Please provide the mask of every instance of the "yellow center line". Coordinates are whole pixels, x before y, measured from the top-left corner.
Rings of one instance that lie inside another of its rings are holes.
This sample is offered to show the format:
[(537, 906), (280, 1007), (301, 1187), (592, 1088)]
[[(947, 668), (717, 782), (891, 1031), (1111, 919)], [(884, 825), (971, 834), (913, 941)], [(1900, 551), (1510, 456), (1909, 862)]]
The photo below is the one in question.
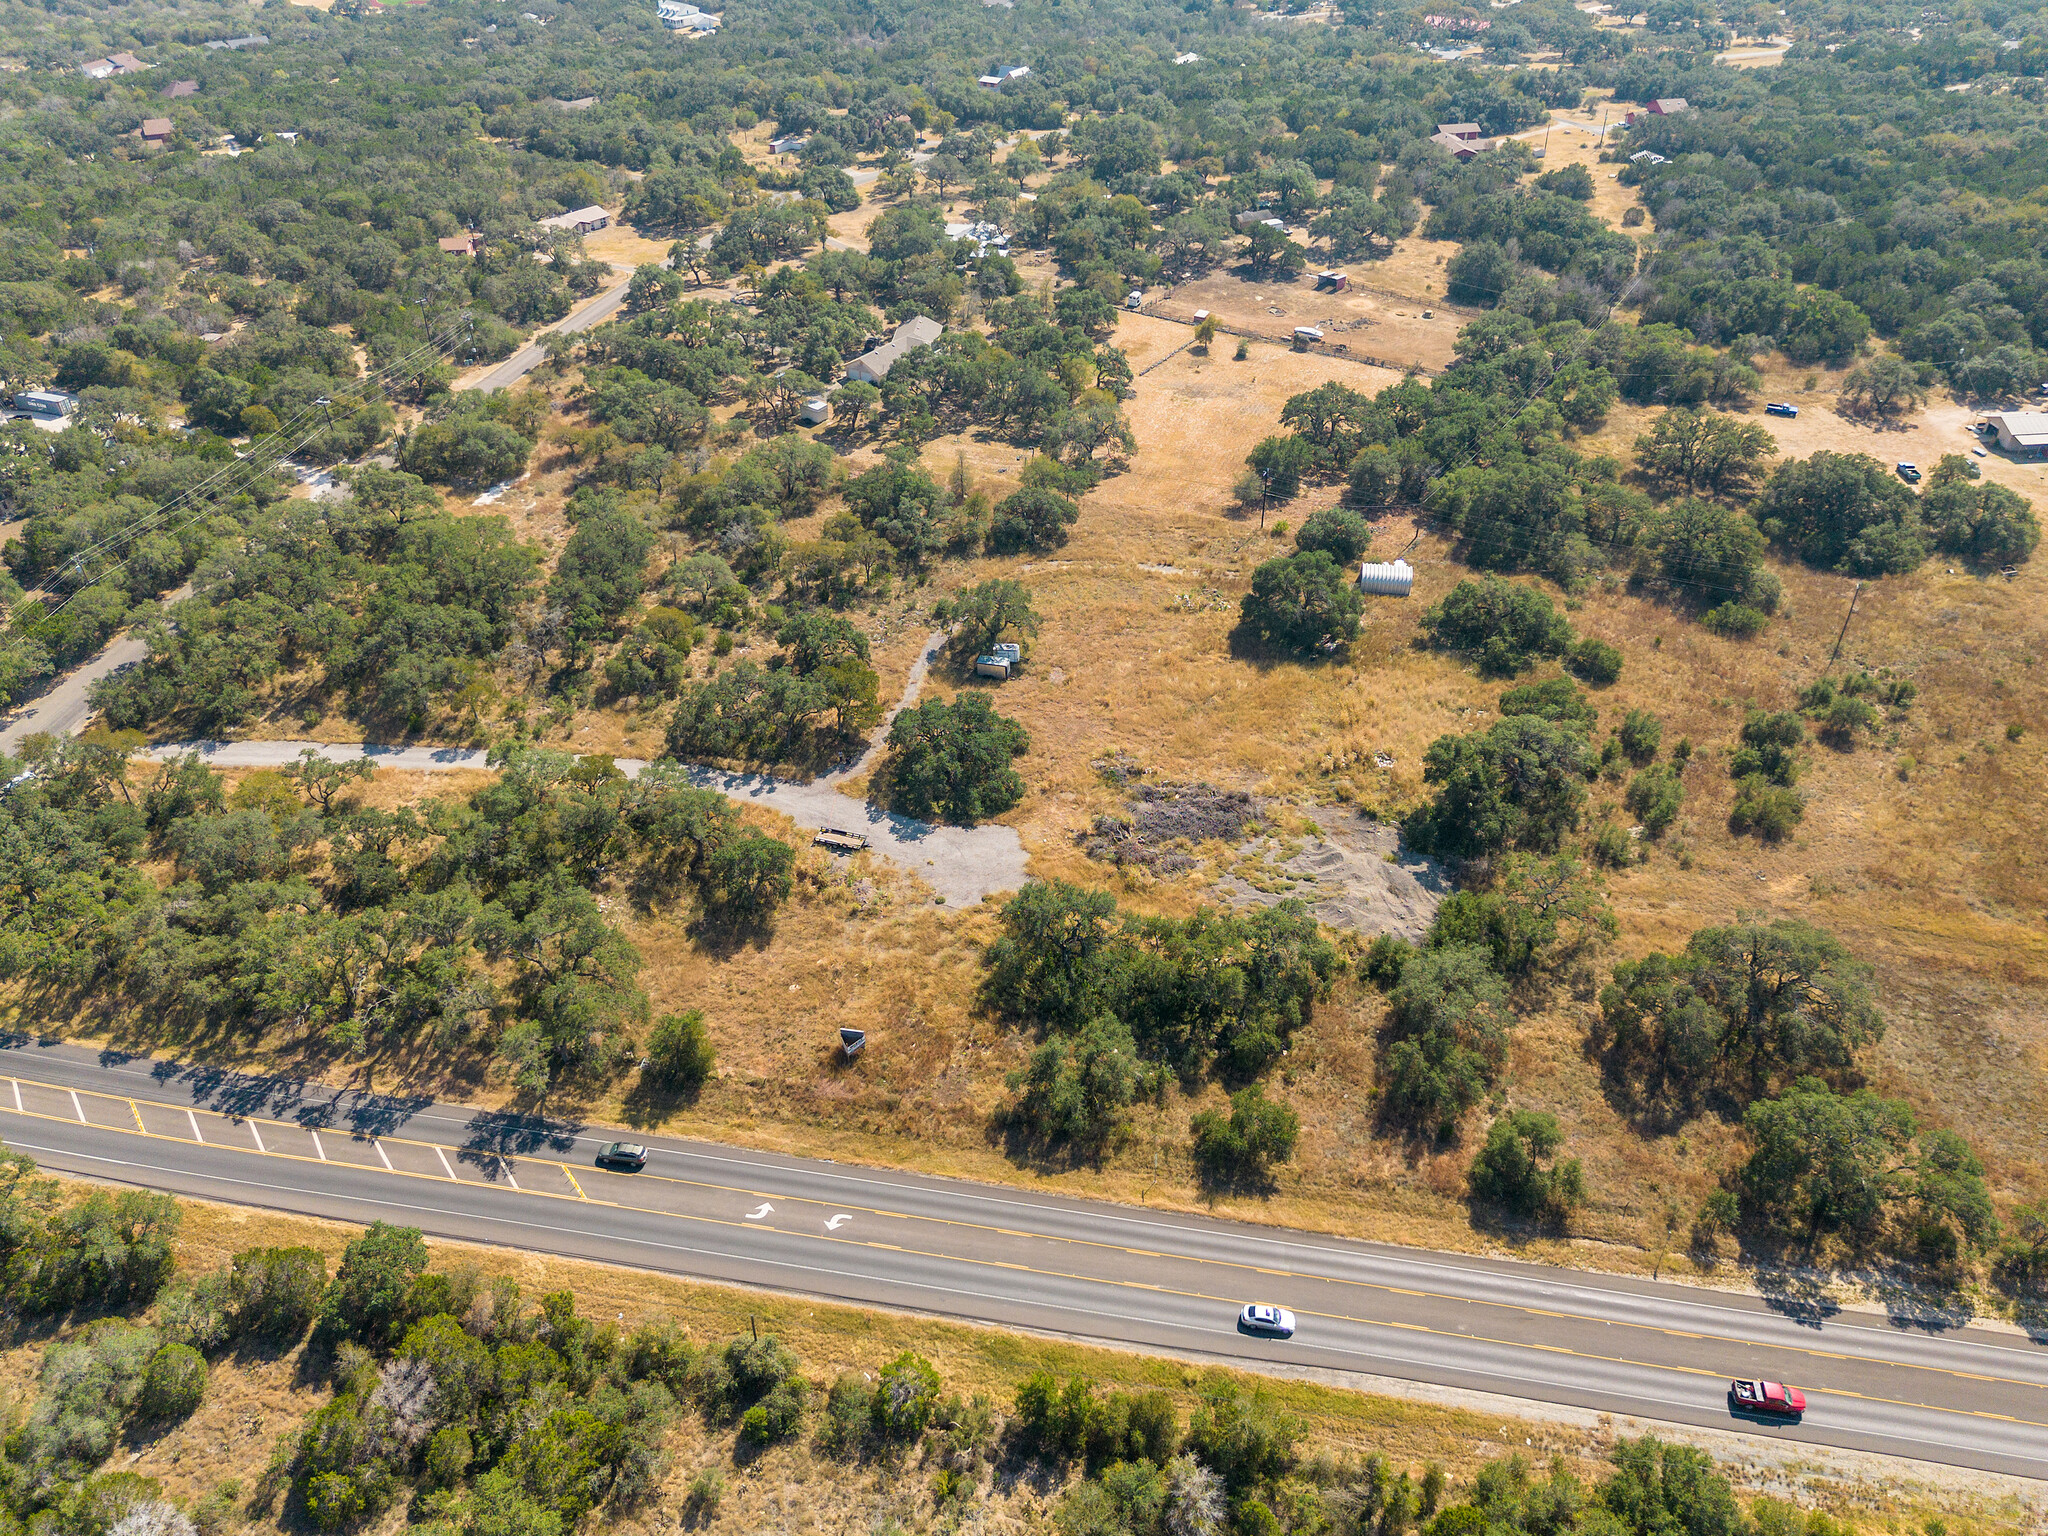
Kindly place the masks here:
[[(977, 1259), (819, 1233), (777, 1229), (779, 1235), (840, 1246), (901, 1253), (914, 1257), (1064, 1280), (1235, 1306), (1236, 1298), (1149, 1283), (1045, 1269), (1029, 1265)], [(1340, 1313), (1306, 1311), (1300, 1314), (1365, 1327), (1380, 1327), (1424, 1336), (1536, 1351), (1569, 1358), (1721, 1380), (1720, 1372), (1583, 1351), (1561, 1346), (1439, 1329), (1421, 1324), (1357, 1318)], [(1828, 1395), (1881, 1404), (2048, 1429), (2048, 1424), (1990, 1411), (1963, 1409), (1827, 1387)], [(744, 1221), (668, 1211), (607, 1200), (594, 1200), (591, 1204), (680, 1222), (736, 1230), (759, 1230)], [(304, 1155), (229, 1145), (223, 1151), (314, 1165), (317, 1161)], [(532, 1198), (572, 1201), (579, 1197), (545, 1190), (521, 1191)], [(131, 1133), (116, 1127), (89, 1127), (117, 1134), (137, 1134), (147, 1139), (182, 1141), (145, 1131)], [(431, 1174), (393, 1168), (392, 1177), (436, 1180)], [(27, 1117), (72, 1124), (58, 1116), (27, 1112)], [(2010, 1385), (2033, 1386), (2000, 1378), (1982, 1378)], [(376, 1169), (356, 1164), (367, 1173)]]
[[(947, 1217), (918, 1215), (884, 1208), (823, 1201), (802, 1195), (779, 1195), (772, 1197), (788, 1204), (804, 1204), (841, 1211), (849, 1210), (887, 1219), (916, 1222), (1027, 1240), (1055, 1243), (1146, 1258), (1191, 1263), (1271, 1277), (1339, 1286), (1360, 1290), (1511, 1312), (1531, 1317), (1576, 1322), (1603, 1321), (1639, 1332), (1688, 1341), (1717, 1343), (1744, 1349), (1761, 1347), (1814, 1359), (1865, 1365), (1871, 1364), (1938, 1374), (1959, 1380), (2043, 1390), (2043, 1384), (1998, 1375), (1912, 1361), (1874, 1360), (1846, 1352), (1787, 1342), (1759, 1345), (1757, 1341), (1626, 1320), (1591, 1319), (1579, 1313), (1477, 1297), (1465, 1297), (1393, 1286), (1386, 1283), (1261, 1266), (1226, 1259), (1208, 1258), (1162, 1250), (1144, 1249), (1087, 1238), (1063, 1237)], [(939, 1253), (828, 1235), (824, 1240), (921, 1256), (1005, 1268), (1013, 1268), (1036, 1274), (1087, 1281), (1102, 1278), (1041, 1269), (1025, 1264), (1010, 1264), (984, 1259), (971, 1259), (955, 1254)], [(545, 1190), (523, 1190), (512, 1177), (508, 1158), (496, 1158), (514, 1191), (551, 1198), (579, 1198), (633, 1212), (734, 1226), (710, 1217), (691, 1216), (609, 1200), (590, 1200), (572, 1174), (569, 1181), (576, 1186), (577, 1196), (557, 1195)], [(750, 1199), (769, 1199), (767, 1192), (727, 1184), (656, 1174), (640, 1173), (631, 1176), (636, 1183), (653, 1182), (718, 1193), (738, 1194)], [(1518, 1341), (1486, 1339), (1483, 1335), (1429, 1329), (1413, 1324), (1386, 1322), (1377, 1325), (1438, 1334), (1444, 1337), (1470, 1339), (1516, 1347)], [(439, 1144), (390, 1136), (392, 1144), (438, 1150)], [(1371, 1324), (1379, 1320), (1351, 1318), (1344, 1314), (1309, 1312), (1304, 1315), (1344, 1318), (1348, 1321)], [(277, 1156), (299, 1161), (314, 1161), (294, 1154), (272, 1151), (265, 1146), (260, 1155)], [(1588, 1355), (1587, 1359), (1649, 1365), (1616, 1357)], [(62, 1091), (58, 1086), (29, 1080), (28, 1085)], [(391, 1170), (400, 1176), (431, 1177), (400, 1169)], [(92, 1097), (115, 1098), (89, 1089), (81, 1091)], [(57, 1116), (40, 1116), (24, 1111), (34, 1118), (45, 1118), (70, 1123)], [(1128, 1285), (1133, 1283), (1105, 1278), (1102, 1283)], [(272, 1121), (273, 1126), (288, 1130), (301, 1129)], [(78, 1123), (91, 1126), (81, 1110)], [(246, 1152), (250, 1149), (231, 1145), (227, 1149)], [(230, 1118), (209, 1110), (214, 1118)], [(156, 1133), (141, 1130), (142, 1135), (155, 1137)], [(492, 1179), (484, 1187), (498, 1187)], [(1686, 1367), (1649, 1367), (1680, 1370)], [(1550, 1348), (1542, 1345), (1524, 1345), (1533, 1348)], [(1837, 1395), (1854, 1396), (1859, 1394), (1842, 1392)], [(1189, 1296), (1197, 1293), (1168, 1292)], [(1885, 1403), (1891, 1399), (1870, 1399)], [(79, 1090), (70, 1090), (75, 1098)]]

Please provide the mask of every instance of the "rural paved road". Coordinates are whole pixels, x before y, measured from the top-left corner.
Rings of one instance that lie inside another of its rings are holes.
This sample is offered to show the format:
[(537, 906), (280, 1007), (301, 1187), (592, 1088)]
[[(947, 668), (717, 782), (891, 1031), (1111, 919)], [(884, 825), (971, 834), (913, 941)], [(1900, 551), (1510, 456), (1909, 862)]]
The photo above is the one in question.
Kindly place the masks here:
[(614, 269), (625, 273), (614, 285), (556, 324), (536, 333), (533, 340), (479, 378), (456, 387), (488, 391), (510, 387), (540, 364), (546, 356), (540, 340), (552, 332), (576, 334), (609, 320), (624, 303), (633, 270), (614, 265)]
[[(610, 1130), (264, 1078), (16, 1037), (0, 1046), (0, 1136), (51, 1169), (190, 1196), (358, 1223), (384, 1218), (442, 1237), (615, 1263), (731, 1284), (1048, 1332), (1159, 1353), (1264, 1368), (1322, 1367), (1754, 1435), (1776, 1442), (1849, 1448), (2036, 1479), (2048, 1477), (2048, 1351), (2017, 1334), (1913, 1318), (1775, 1304), (1767, 1299), (1477, 1257), (1436, 1253), (652, 1136), (644, 1174), (605, 1173), (591, 1162)], [(1734, 1420), (1725, 1403), (1726, 1378), (1734, 1374), (1793, 1380), (1808, 1391), (1810, 1409), (1799, 1425)], [(1301, 1320), (1292, 1342), (1240, 1334), (1236, 1310), (1249, 1298), (1289, 1305)]]
[[(95, 682), (147, 659), (147, 643), (130, 631), (117, 637), (95, 655), (52, 680), (40, 691), (0, 718), (0, 752), (17, 753), (25, 737), (40, 732), (62, 737), (80, 734), (93, 713), (87, 695)], [(190, 582), (163, 597), (165, 608), (192, 594)]]

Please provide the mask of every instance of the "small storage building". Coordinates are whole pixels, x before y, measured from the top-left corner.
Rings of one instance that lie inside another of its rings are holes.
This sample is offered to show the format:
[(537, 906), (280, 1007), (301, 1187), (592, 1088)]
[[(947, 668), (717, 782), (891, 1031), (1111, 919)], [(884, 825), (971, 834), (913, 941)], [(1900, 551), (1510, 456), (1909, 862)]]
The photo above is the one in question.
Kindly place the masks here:
[(75, 412), (78, 402), (77, 397), (64, 391), (19, 391), (13, 398), (14, 408), (20, 411), (40, 416), (58, 418), (67, 417)]
[(826, 424), (831, 420), (832, 409), (828, 400), (821, 396), (806, 399), (799, 414), (799, 421), (802, 425), (815, 426)]
[(989, 653), (976, 657), (975, 675), (1007, 680), (1021, 664), (1021, 648), (1019, 644), (1006, 642), (992, 646)]
[(1360, 588), (1365, 594), (1407, 597), (1412, 592), (1413, 570), (1405, 561), (1398, 559), (1390, 563), (1362, 563), (1359, 581)]

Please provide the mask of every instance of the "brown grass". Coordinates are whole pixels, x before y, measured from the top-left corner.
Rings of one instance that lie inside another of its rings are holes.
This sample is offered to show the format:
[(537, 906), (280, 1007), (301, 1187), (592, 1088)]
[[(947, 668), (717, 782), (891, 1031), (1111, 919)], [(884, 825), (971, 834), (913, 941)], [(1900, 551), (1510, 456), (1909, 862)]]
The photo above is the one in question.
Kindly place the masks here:
[[(1920, 573), (1864, 586), (1837, 665), (1889, 667), (1916, 678), (1921, 696), (1904, 718), (1852, 752), (1813, 750), (1805, 825), (1777, 848), (1729, 835), (1726, 755), (1747, 705), (1781, 709), (1830, 663), (1854, 584), (1838, 576), (1781, 566), (1788, 611), (1755, 643), (1720, 641), (1654, 597), (1598, 585), (1570, 606), (1573, 625), (1625, 650), (1626, 675), (1598, 698), (1604, 727), (1643, 707), (1696, 746), (1682, 822), (1646, 865), (1609, 878), (1623, 956), (1681, 944), (1692, 930), (1751, 912), (1829, 925), (1873, 964), (1893, 1028), (1871, 1060), (1874, 1081), (1974, 1140), (2004, 1202), (2048, 1194), (2048, 882), (2039, 871), (2048, 561), (2035, 561), (2010, 585), (1929, 563)], [(1419, 571), (1412, 599), (1372, 599), (1363, 636), (1343, 660), (1314, 664), (1233, 660), (1226, 640), (1253, 567), (1289, 547), (1276, 528), (1333, 499), (1325, 489), (1261, 520), (1234, 508), (1229, 489), (1288, 397), (1332, 378), (1368, 392), (1395, 380), (1392, 371), (1255, 342), (1246, 361), (1193, 349), (1186, 325), (1126, 313), (1115, 336), (1142, 375), (1127, 408), (1141, 447), (1132, 466), (1088, 495), (1070, 544), (1048, 557), (956, 563), (859, 611), (890, 698), (927, 632), (934, 599), (997, 574), (1024, 580), (1045, 618), (1030, 665), (997, 698), (1031, 733), (1025, 801), (1011, 814), (1039, 875), (1086, 880), (1145, 910), (1187, 911), (1203, 897), (1210, 871), (1164, 882), (1091, 864), (1073, 837), (1119, 801), (1088, 764), (1117, 748), (1158, 774), (1295, 800), (1399, 808), (1421, 794), (1420, 757), (1437, 735), (1484, 726), (1500, 688), (1416, 644), (1418, 614), (1465, 574), (1444, 542), (1398, 517), (1383, 521), (1375, 553), (1405, 551)], [(1184, 1158), (1188, 1103), (1172, 1096), (1099, 1171), (1013, 1167), (986, 1138), (986, 1116), (1028, 1043), (976, 1015), (972, 994), (992, 915), (931, 907), (910, 872), (807, 855), (805, 882), (768, 937), (733, 954), (702, 946), (681, 914), (618, 913), (643, 951), (655, 1008), (704, 1007), (722, 1067), (696, 1106), (627, 1102), (616, 1089), (592, 1094), (585, 1110), (743, 1142), (1181, 1206), (1197, 1203)], [(1557, 1112), (1588, 1172), (1592, 1197), (1573, 1245), (1475, 1231), (1461, 1198), (1465, 1151), (1417, 1153), (1373, 1135), (1370, 1038), (1379, 1018), (1376, 998), (1346, 983), (1299, 1038), (1281, 1078), (1307, 1133), (1273, 1200), (1229, 1202), (1235, 1213), (1456, 1248), (1499, 1247), (1619, 1268), (1685, 1267), (1665, 1252), (1671, 1220), (1685, 1220), (1736, 1153), (1732, 1128), (1710, 1119), (1646, 1140), (1608, 1104), (1581, 1044), (1595, 1008), (1570, 990), (1543, 1001), (1517, 1035), (1508, 1099)], [(1839, 374), (1771, 365), (1763, 395), (1801, 403), (1797, 421), (1763, 418), (1788, 456), (1822, 447), (1930, 462), (1962, 440), (1960, 407), (1937, 405), (1888, 431), (1838, 418), (1828, 406)], [(556, 740), (577, 750), (655, 756), (666, 714), (587, 710)], [(553, 555), (564, 536), (568, 471), (541, 466), (496, 507)], [(960, 454), (994, 497), (1014, 486), (1024, 453), (972, 434), (930, 444), (924, 460), (942, 478)], [(505, 1097), (484, 1055), (380, 1061), (426, 1085), (489, 1101)], [(1425, 242), (1406, 242), (1393, 261), (1353, 274), (1427, 296), (1434, 267)], [(1582, 446), (1624, 457), (1654, 412), (1624, 406)], [(833, 1030), (843, 1022), (870, 1029), (874, 1045), (853, 1072), (831, 1065)], [(248, 1061), (320, 1066), (317, 1042), (271, 1041)], [(376, 797), (458, 791), (446, 778), (380, 776)], [(2044, 472), (1992, 457), (1985, 474), (2038, 496)], [(1627, 196), (1597, 168), (1595, 211), (1617, 221)], [(1584, 136), (1552, 131), (1548, 165), (1591, 152)], [(1594, 817), (1618, 813), (1619, 785), (1594, 790)], [(341, 740), (357, 728), (331, 719), (310, 733)], [(263, 734), (301, 734), (295, 722), (270, 721)]]

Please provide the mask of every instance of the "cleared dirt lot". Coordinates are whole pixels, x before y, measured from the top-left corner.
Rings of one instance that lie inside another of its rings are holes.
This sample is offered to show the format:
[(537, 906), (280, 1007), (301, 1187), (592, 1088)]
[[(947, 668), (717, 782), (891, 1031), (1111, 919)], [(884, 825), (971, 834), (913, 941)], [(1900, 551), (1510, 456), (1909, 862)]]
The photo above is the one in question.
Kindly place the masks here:
[[(1476, 311), (1454, 310), (1441, 299), (1442, 277), (1438, 268), (1419, 296), (1374, 292), (1362, 284), (1399, 281), (1405, 274), (1386, 271), (1377, 264), (1341, 263), (1354, 285), (1341, 292), (1318, 290), (1314, 273), (1255, 280), (1234, 269), (1221, 269), (1193, 282), (1177, 285), (1147, 305), (1147, 313), (1191, 323), (1196, 311), (1206, 310), (1233, 332), (1247, 332), (1281, 345), (1288, 344), (1295, 326), (1321, 327), (1326, 343), (1344, 343), (1353, 351), (1435, 372), (1449, 365), (1454, 354), (1456, 332)], [(1218, 338), (1217, 351), (1227, 358), (1235, 342), (1228, 336)], [(1422, 319), (1424, 309), (1433, 310), (1434, 319)]]

